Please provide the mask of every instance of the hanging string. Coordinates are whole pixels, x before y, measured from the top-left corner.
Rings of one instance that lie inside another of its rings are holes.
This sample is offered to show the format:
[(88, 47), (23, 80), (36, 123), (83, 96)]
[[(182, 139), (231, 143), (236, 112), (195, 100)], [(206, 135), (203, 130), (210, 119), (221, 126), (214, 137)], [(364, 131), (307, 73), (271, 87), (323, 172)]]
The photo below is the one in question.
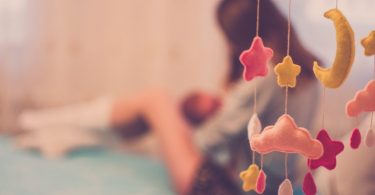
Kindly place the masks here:
[(325, 104), (326, 100), (326, 87), (324, 87), (323, 90), (323, 98), (322, 102), (323, 100), (322, 105), (322, 127), (324, 130), (325, 126), (325, 110), (326, 112), (325, 106), (326, 102)]
[(252, 164), (255, 164), (255, 151), (252, 151)]
[(260, 159), (261, 157), (260, 168), (262, 170), (263, 170), (263, 166), (264, 162), (263, 164), (264, 160), (263, 159), (264, 157), (262, 153)]
[[(374, 113), (373, 111), (371, 114), (370, 129), (372, 129), (373, 125)], [(374, 63), (373, 76), (374, 81), (375, 79), (375, 55), (374, 57)]]
[(288, 108), (288, 87), (285, 87), (285, 99), (284, 106), (285, 104), (284, 113), (287, 114)]
[[(257, 0), (257, 8), (256, 25), (256, 37), (260, 36), (259, 35), (259, 31), (260, 15), (260, 0)], [(255, 81), (254, 86), (254, 97), (253, 114), (256, 114), (257, 112), (257, 85)], [(256, 156), (255, 151), (252, 151), (252, 163), (255, 164), (255, 160)]]
[(311, 166), (311, 161), (308, 157), (307, 159), (308, 165), (308, 170), (311, 172), (312, 171)]
[(286, 153), (285, 156), (285, 178), (288, 179), (288, 153)]
[[(259, 35), (259, 31), (260, 15), (260, 0), (257, 0), (257, 9), (256, 26), (256, 37), (260, 36)], [(257, 86), (255, 81), (254, 88), (254, 110), (253, 108), (254, 115), (256, 113), (257, 109)]]
[(289, 56), (290, 50), (290, 43), (291, 27), (291, 5), (292, 1), (291, 3), (292, 0), (289, 0), (289, 5), (288, 20), (288, 28), (287, 43), (287, 56)]
[[(257, 110), (257, 88), (255, 83), (254, 90), (254, 103), (253, 110), (253, 114), (256, 114)], [(255, 152), (253, 149), (252, 152), (252, 164), (255, 164), (256, 156), (255, 157)]]
[(253, 105), (254, 103), (253, 110), (253, 114), (257, 113), (257, 87), (255, 82), (254, 91), (254, 101)]
[[(290, 52), (290, 44), (291, 28), (291, 8), (292, 0), (289, 0), (289, 4), (288, 19), (288, 24), (287, 41), (287, 56), (289, 56)], [(287, 114), (288, 100), (288, 86), (286, 86), (285, 91), (285, 114)]]
[[(290, 46), (291, 28), (291, 8), (292, 0), (289, 0), (289, 4), (288, 19), (288, 25), (287, 42), (287, 56), (291, 55), (290, 54)], [(285, 168), (285, 178), (288, 179), (288, 153), (285, 153), (285, 160), (284, 164)], [(285, 114), (287, 114), (288, 108), (288, 86), (286, 86), (285, 89)]]
[(259, 25), (260, 21), (259, 23), (260, 19), (260, 0), (257, 0), (257, 11), (256, 26), (256, 35), (258, 38), (259, 34)]

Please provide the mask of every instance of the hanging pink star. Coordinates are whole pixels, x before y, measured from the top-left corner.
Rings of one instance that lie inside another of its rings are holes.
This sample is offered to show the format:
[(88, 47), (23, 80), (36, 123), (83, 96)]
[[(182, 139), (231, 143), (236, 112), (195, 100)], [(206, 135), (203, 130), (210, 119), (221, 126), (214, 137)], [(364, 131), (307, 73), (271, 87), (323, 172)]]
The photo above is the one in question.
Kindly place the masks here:
[(335, 169), (336, 165), (336, 156), (344, 150), (344, 145), (342, 142), (338, 141), (333, 141), (330, 137), (328, 133), (325, 129), (323, 129), (317, 134), (317, 139), (322, 143), (324, 150), (322, 157), (316, 160), (309, 159), (308, 161), (308, 165), (309, 165), (311, 169), (315, 169), (321, 166), (323, 166), (329, 170)]
[(266, 76), (268, 72), (267, 64), (273, 56), (273, 50), (269, 48), (265, 47), (261, 38), (257, 36), (257, 37), (254, 38), (250, 48), (247, 50), (243, 51), (241, 55), (240, 56), (240, 60), (242, 64), (244, 67), (244, 71), (243, 76), (246, 81), (250, 81), (251, 80), (257, 76)]

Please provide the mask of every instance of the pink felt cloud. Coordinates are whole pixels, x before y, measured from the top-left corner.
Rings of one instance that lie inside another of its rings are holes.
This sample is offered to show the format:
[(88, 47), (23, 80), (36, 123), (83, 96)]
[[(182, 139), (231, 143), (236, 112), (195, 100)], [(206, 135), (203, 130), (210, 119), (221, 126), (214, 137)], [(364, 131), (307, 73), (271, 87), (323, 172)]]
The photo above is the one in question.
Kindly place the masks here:
[(259, 173), (258, 178), (256, 183), (256, 187), (255, 191), (259, 194), (263, 194), (265, 190), (266, 186), (266, 179), (267, 177), (264, 171), (262, 169)]
[(375, 80), (373, 80), (368, 83), (364, 89), (357, 92), (354, 98), (347, 103), (346, 107), (346, 111), (347, 115), (351, 117), (355, 117), (357, 116), (362, 112), (370, 112), (375, 111)]
[(298, 127), (291, 116), (284, 114), (277, 121), (274, 126), (269, 126), (265, 128), (261, 134), (254, 135), (251, 140), (251, 146), (252, 150), (259, 152), (257, 153), (265, 154), (276, 151), (280, 152), (291, 153), (298, 153), (303, 155), (311, 159), (317, 159), (321, 157), (323, 153), (323, 147), (321, 143), (317, 140), (312, 138), (308, 130)]
[(303, 185), (303, 192), (307, 195), (315, 195), (317, 192), (316, 184), (315, 183), (312, 175), (310, 171), (309, 173), (306, 174), (304, 178)]
[(319, 159), (313, 160), (309, 159), (308, 162), (308, 166), (313, 170), (321, 166), (323, 166), (329, 170), (335, 169), (336, 165), (336, 156), (344, 150), (344, 145), (343, 143), (339, 141), (335, 141), (331, 139), (328, 133), (325, 129), (323, 129), (318, 133), (317, 138), (323, 145), (324, 150), (323, 154)]
[(350, 140), (350, 145), (353, 149), (357, 149), (360, 145), (361, 141), (361, 134), (358, 128), (357, 128), (353, 130)]
[(244, 67), (244, 70), (243, 77), (246, 81), (250, 81), (251, 80), (257, 76), (266, 76), (268, 72), (267, 64), (268, 64), (271, 59), (273, 55), (273, 50), (264, 46), (262, 39), (263, 38), (257, 37), (255, 37), (249, 49), (242, 52), (239, 59)]

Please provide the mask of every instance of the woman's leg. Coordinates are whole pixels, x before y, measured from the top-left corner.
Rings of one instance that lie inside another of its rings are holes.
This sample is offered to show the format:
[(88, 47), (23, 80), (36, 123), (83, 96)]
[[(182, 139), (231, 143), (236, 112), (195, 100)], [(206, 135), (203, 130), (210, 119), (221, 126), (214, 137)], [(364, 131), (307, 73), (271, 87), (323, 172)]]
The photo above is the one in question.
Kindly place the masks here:
[(69, 126), (84, 129), (108, 129), (108, 128), (121, 125), (136, 119), (143, 109), (146, 99), (156, 90), (150, 90), (131, 96), (126, 96), (117, 98), (107, 97), (101, 97), (91, 100), (75, 104), (52, 108), (26, 111), (21, 114), (19, 118), (19, 122), (20, 128), (27, 130), (35, 130), (47, 127), (65, 127)]
[(49, 108), (37, 110), (27, 110), (22, 113), (19, 117), (19, 124), (21, 129), (28, 130), (36, 130), (41, 129), (47, 127), (74, 127), (84, 129), (103, 129), (107, 128), (110, 124), (110, 118), (112, 110), (114, 99), (109, 97), (100, 97), (92, 100), (81, 102), (76, 104), (61, 106), (62, 107)]

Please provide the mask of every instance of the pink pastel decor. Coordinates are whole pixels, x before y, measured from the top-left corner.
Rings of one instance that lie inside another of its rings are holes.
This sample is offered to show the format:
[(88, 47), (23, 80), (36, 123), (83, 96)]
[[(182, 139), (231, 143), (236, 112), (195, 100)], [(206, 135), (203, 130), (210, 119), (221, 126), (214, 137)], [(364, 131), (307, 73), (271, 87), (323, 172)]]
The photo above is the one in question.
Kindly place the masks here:
[(266, 181), (267, 177), (264, 171), (262, 170), (261, 170), (258, 177), (256, 184), (256, 188), (255, 191), (259, 194), (263, 194), (265, 190), (266, 186)]
[(362, 112), (371, 112), (375, 111), (375, 80), (370, 80), (364, 89), (357, 92), (354, 98), (347, 103), (346, 107), (346, 111), (347, 115), (351, 117), (355, 117), (359, 115)]
[(291, 153), (298, 153), (303, 155), (311, 159), (316, 159), (320, 158), (323, 154), (323, 147), (319, 140), (313, 139), (308, 130), (298, 127), (290, 115), (284, 114), (278, 120), (274, 126), (269, 126), (265, 128), (261, 134), (253, 135), (251, 142), (251, 148), (261, 154), (265, 154), (276, 151), (280, 152)]
[(257, 36), (253, 40), (252, 44), (248, 50), (243, 51), (239, 58), (244, 67), (244, 69), (243, 78), (247, 81), (249, 81), (258, 76), (266, 76), (268, 72), (268, 68), (267, 66), (269, 62), (273, 56), (273, 50), (264, 46), (262, 38)]
[(321, 166), (322, 166), (330, 170), (334, 169), (336, 166), (336, 156), (341, 153), (344, 149), (344, 144), (340, 141), (335, 141), (331, 139), (328, 133), (325, 129), (323, 129), (317, 134), (317, 139), (323, 144), (324, 152), (322, 156), (318, 159), (314, 160), (309, 159), (308, 164), (311, 169), (315, 169)]
[(315, 185), (314, 179), (311, 173), (312, 172), (308, 172), (305, 176), (304, 178), (303, 185), (303, 192), (307, 195), (315, 195), (317, 192), (316, 183)]

